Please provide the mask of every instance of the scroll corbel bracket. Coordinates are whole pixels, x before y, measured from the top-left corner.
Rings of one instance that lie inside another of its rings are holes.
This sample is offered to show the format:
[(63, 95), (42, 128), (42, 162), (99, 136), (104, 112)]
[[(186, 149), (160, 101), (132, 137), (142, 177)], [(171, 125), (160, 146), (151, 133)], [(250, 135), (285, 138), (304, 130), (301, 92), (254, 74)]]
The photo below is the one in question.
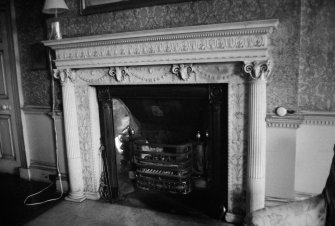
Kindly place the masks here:
[(270, 60), (266, 61), (258, 61), (248, 62), (244, 62), (243, 69), (244, 72), (249, 75), (249, 77), (253, 80), (259, 80), (268, 81), (266, 80), (270, 77), (272, 66), (272, 64)]
[(54, 69), (53, 71), (53, 75), (55, 79), (59, 79), (62, 85), (66, 83), (71, 82), (73, 83), (76, 79), (76, 75), (74, 71), (68, 68), (69, 69)]
[(121, 82), (124, 81), (125, 77), (130, 75), (128, 73), (128, 68), (126, 67), (121, 67), (115, 66), (117, 67), (110, 67), (109, 71), (108, 72), (109, 75), (114, 78), (117, 82)]
[(192, 64), (180, 64), (178, 65), (173, 65), (171, 70), (173, 74), (177, 75), (181, 80), (186, 81), (192, 76), (195, 75), (194, 69)]

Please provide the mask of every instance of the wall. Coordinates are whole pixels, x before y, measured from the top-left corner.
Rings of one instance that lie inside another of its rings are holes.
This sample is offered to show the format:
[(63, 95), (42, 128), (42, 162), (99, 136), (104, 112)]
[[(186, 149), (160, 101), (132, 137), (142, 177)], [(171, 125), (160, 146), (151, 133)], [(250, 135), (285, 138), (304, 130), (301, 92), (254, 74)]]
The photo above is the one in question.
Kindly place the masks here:
[(299, 59), (299, 109), (305, 111), (312, 111), (335, 112), (335, 75), (335, 5), (335, 1), (331, 0), (303, 0), (301, 8), (301, 41), (301, 49)]
[(295, 154), (296, 146), (297, 128), (274, 127), (272, 126), (267, 129), (267, 148), (266, 159), (267, 157), (266, 166), (266, 196), (274, 198), (292, 199), (294, 195), (295, 175), (295, 162), (296, 158)]
[(322, 192), (329, 174), (332, 158), (334, 154), (333, 149), (335, 141), (335, 125), (307, 124), (303, 124), (299, 129), (298, 134), (296, 152), (295, 175), (295, 182), (294, 191), (297, 193), (318, 194)]
[(31, 45), (39, 42), (42, 40), (46, 39), (45, 16), (41, 12), (44, 0), (30, 1), (25, 1), (21, 0), (19, 1), (15, 1), (16, 18), (20, 54), (22, 85), (24, 96), (24, 104), (27, 106), (37, 106), (50, 107), (50, 80), (47, 68), (35, 70), (32, 66), (32, 52)]
[[(31, 175), (32, 179), (39, 180), (49, 181), (48, 175), (53, 173), (55, 168), (56, 158), (57, 158), (55, 149), (56, 141), (54, 138), (54, 132), (53, 123), (49, 114), (49, 110), (45, 111), (33, 109), (30, 109), (25, 111), (26, 120), (27, 124), (28, 136), (28, 144), (31, 151), (30, 154), (30, 161)], [(61, 115), (56, 117), (55, 124), (57, 133), (58, 153), (60, 171), (62, 174), (66, 174), (67, 165), (64, 157), (65, 155), (64, 137), (63, 124), (63, 119)]]
[[(48, 114), (51, 110), (51, 76), (49, 72), (47, 61), (42, 64), (33, 64), (33, 53), (37, 51), (34, 45), (40, 43), (41, 40), (45, 40), (47, 36), (46, 21), (47, 17), (41, 11), (45, 0), (36, 0), (32, 1), (16, 0), (14, 3), (15, 7), (17, 31), (18, 37), (22, 87), (24, 98), (24, 103), (21, 103), (24, 121), (24, 127), (26, 150), (28, 169), (21, 169), (20, 172), (22, 177), (35, 180), (49, 181), (49, 174), (55, 174), (56, 162), (56, 153), (52, 119)], [(60, 166), (62, 173), (66, 173), (66, 165), (64, 165), (64, 156), (63, 125), (62, 116), (58, 116), (56, 120), (56, 124), (61, 165)], [(60, 108), (58, 99), (60, 99), (59, 85), (57, 82), (56, 89), (57, 110)], [(46, 60), (47, 54), (42, 50), (40, 59)]]
[[(274, 184), (267, 184), (267, 194), (271, 196), (275, 196), (283, 198), (291, 198), (298, 194), (317, 194), (321, 192), (329, 172), (330, 163), (333, 155), (333, 146), (335, 142), (335, 127), (334, 123), (335, 117), (335, 79), (334, 75), (335, 71), (335, 1), (331, 0), (302, 0), (300, 20), (301, 24), (300, 35), (299, 65), (298, 88), (298, 111), (296, 115), (299, 115), (306, 120), (302, 120), (301, 125), (296, 128), (295, 142), (292, 142), (293, 135), (289, 138), (286, 133), (278, 134), (283, 130), (281, 126), (274, 128), (268, 128), (268, 153), (267, 162), (269, 170), (268, 177), (274, 177), (279, 179), (284, 186), (274, 187)], [(280, 121), (285, 121), (285, 125), (292, 125), (296, 119), (285, 117)], [(281, 148), (270, 144), (274, 144), (282, 140)], [(292, 177), (283, 176), (284, 172), (289, 173)], [(291, 142), (292, 148), (285, 147)], [(292, 188), (292, 178), (294, 178), (294, 185)], [(288, 168), (292, 170), (291, 172), (286, 172)], [(292, 157), (296, 159), (292, 164)], [(285, 153), (290, 149), (290, 154)], [(283, 196), (284, 189), (287, 193)], [(291, 190), (287, 190), (289, 184)], [(290, 109), (290, 105), (285, 107)], [(273, 171), (274, 168), (278, 170)]]
[(267, 156), (266, 195), (270, 198), (274, 198), (285, 200), (291, 200), (297, 198), (302, 198), (321, 193), (325, 185), (329, 173), (331, 161), (334, 155), (333, 149), (335, 141), (334, 139), (335, 129), (335, 119), (334, 115), (320, 114), (319, 115), (289, 116), (281, 118), (277, 116), (268, 116), (267, 143)]

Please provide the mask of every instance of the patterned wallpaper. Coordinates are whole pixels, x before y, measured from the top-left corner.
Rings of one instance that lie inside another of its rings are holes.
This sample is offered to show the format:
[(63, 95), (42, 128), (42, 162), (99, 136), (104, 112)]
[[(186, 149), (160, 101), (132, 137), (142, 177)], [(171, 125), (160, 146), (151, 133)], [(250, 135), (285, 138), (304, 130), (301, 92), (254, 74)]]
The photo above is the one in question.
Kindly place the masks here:
[[(32, 1), (20, 0), (15, 0), (16, 19), (18, 35), (22, 82), (22, 86), (24, 97), (24, 105), (32, 107), (50, 107), (51, 103), (50, 76), (46, 63), (44, 69), (39, 67), (38, 69), (32, 66), (32, 52), (37, 50), (31, 47), (31, 46), (47, 38), (46, 20), (47, 16), (41, 13), (44, 4), (44, 0), (36, 0)], [(59, 101), (61, 97), (60, 91), (60, 86), (57, 81), (56, 85), (56, 94), (58, 101), (57, 107), (59, 105)], [(42, 52), (46, 58), (47, 53)]]
[(18, 34), (20, 57), (22, 80), (23, 91), (24, 95), (25, 105), (29, 105), (48, 106), (50, 98), (50, 90), (48, 74), (46, 70), (32, 70), (31, 64), (31, 50), (30, 45), (38, 42), (45, 39), (43, 28), (45, 27), (44, 23), (45, 19), (40, 12), (43, 6), (43, 0), (33, 1), (25, 1), (21, 0), (19, 1), (15, 1), (16, 14), (17, 18), (16, 18)]
[(301, 46), (300, 59), (299, 82), (299, 107), (301, 110), (320, 111), (335, 111), (335, 43), (335, 0), (302, 0), (301, 17)]

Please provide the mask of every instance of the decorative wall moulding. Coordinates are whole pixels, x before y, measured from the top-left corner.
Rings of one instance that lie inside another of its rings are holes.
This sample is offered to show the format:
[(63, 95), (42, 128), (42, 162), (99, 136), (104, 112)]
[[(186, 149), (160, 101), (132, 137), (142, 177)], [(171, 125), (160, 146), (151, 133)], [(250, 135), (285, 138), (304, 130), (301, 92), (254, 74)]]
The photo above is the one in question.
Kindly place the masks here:
[(280, 116), (272, 115), (267, 115), (266, 121), (267, 123), (267, 127), (273, 127), (286, 128), (290, 128), (294, 129), (299, 128), (303, 121), (303, 119), (302, 117), (298, 115), (281, 117)]
[(30, 168), (35, 168), (43, 170), (52, 171), (56, 170), (56, 164), (48, 162), (35, 160), (31, 159)]
[(267, 127), (291, 128), (299, 128), (301, 124), (302, 125), (309, 125), (330, 126), (335, 126), (335, 114), (333, 113), (310, 113), (305, 112), (301, 113), (289, 116), (279, 117), (281, 116), (276, 116), (272, 114), (267, 115), (266, 121), (267, 123)]
[(302, 112), (304, 119), (304, 124), (311, 125), (330, 126), (335, 126), (335, 113), (330, 112), (326, 113), (320, 112), (304, 112), (303, 114)]
[(193, 63), (247, 61), (264, 60), (269, 60), (268, 49), (268, 34), (279, 24), (278, 20), (268, 20), (228, 23), (173, 28), (110, 34), (71, 38), (59, 40), (53, 40), (43, 41), (44, 45), (48, 46), (56, 51), (56, 57), (55, 64), (58, 69), (65, 68), (81, 68), (125, 66), (169, 64)]
[(24, 112), (25, 113), (29, 113), (27, 114), (32, 113), (32, 114), (35, 113), (40, 113), (42, 114), (47, 113), (51, 111), (51, 107), (49, 106), (33, 105), (24, 105), (22, 109)]

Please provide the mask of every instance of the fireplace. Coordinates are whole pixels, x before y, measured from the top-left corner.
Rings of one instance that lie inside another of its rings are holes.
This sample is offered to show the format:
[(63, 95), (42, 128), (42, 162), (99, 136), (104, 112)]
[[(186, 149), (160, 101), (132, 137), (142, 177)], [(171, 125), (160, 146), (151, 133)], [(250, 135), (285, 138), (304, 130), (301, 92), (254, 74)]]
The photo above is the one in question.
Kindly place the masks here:
[(98, 99), (96, 89), (100, 86), (115, 86), (119, 87), (147, 85), (153, 86), (168, 85), (192, 85), (227, 84), (228, 110), (228, 126), (227, 159), (228, 165), (227, 188), (226, 197), (228, 213), (225, 217), (231, 220), (237, 216), (264, 206), (265, 190), (265, 148), (266, 82), (271, 70), (271, 55), (269, 43), (271, 32), (278, 24), (278, 20), (265, 20), (222, 24), (204, 25), (198, 26), (103, 35), (45, 41), (44, 44), (55, 50), (55, 65), (54, 76), (60, 79), (62, 86), (63, 108), (70, 191), (68, 199), (74, 201), (82, 201), (87, 198), (94, 199), (99, 198), (99, 189), (102, 166), (100, 153), (101, 139)]
[(104, 166), (105, 186), (101, 194), (111, 202), (117, 201), (137, 190), (180, 195), (185, 195), (189, 202), (198, 203), (212, 203), (212, 206), (203, 209), (211, 209), (210, 215), (219, 218), (223, 213), (219, 211), (227, 207), (228, 153), (228, 84), (200, 84), (196, 85), (159, 85), (117, 86), (97, 87), (101, 126), (102, 142), (104, 149)]

